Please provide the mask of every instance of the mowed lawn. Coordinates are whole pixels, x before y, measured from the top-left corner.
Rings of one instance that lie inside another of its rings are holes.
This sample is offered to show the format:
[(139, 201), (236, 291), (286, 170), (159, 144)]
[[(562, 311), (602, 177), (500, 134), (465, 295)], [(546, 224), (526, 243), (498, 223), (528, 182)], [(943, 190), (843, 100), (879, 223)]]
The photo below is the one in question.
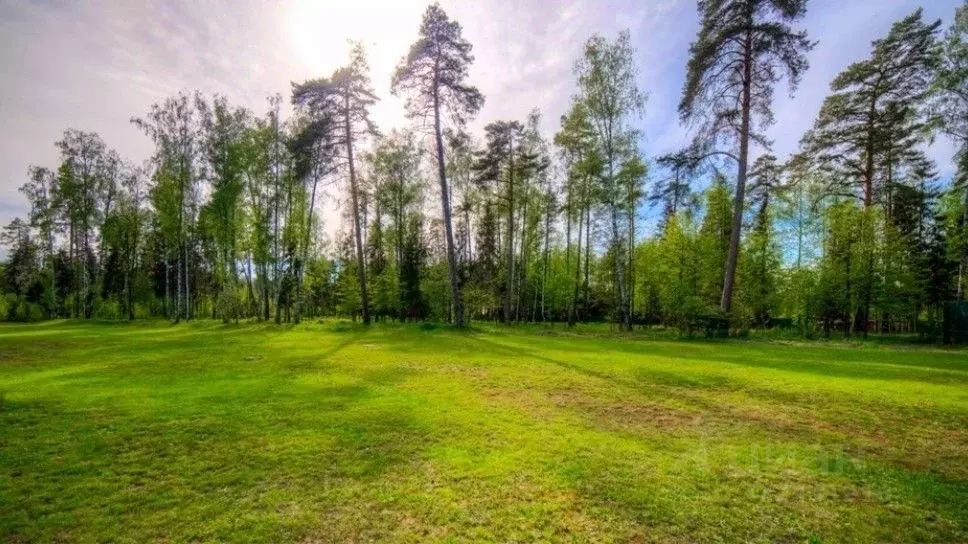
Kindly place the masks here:
[(549, 542), (968, 542), (968, 352), (950, 349), (809, 343), (665, 341), (489, 327), (468, 332), (397, 325), (359, 326), (329, 322), (286, 328), (258, 325), (138, 323), (113, 325), (59, 322), (0, 327), (0, 542)]

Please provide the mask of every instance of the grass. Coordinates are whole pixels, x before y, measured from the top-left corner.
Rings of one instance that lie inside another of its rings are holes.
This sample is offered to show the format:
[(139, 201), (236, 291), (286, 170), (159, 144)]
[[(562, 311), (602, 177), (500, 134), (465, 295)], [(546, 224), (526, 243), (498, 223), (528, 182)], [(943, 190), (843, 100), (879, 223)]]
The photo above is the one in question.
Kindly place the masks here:
[(561, 541), (574, 542), (968, 542), (968, 352), (940, 348), (743, 341), (689, 342), (490, 327), (468, 332), (398, 325), (311, 324), (287, 329), (257, 325), (53, 322), (40, 325), (0, 325), (0, 541), (12, 542), (371, 542)]

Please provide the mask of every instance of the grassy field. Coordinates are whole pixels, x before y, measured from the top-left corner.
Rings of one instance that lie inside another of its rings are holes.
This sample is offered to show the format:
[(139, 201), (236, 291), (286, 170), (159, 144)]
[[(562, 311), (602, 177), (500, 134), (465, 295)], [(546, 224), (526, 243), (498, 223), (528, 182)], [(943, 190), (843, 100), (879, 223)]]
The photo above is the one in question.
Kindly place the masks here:
[(364, 328), (330, 322), (287, 329), (256, 325), (138, 323), (117, 325), (61, 322), (0, 328), (0, 542), (208, 542), (535, 541), (592, 542), (968, 542), (968, 352), (930, 348), (753, 342), (684, 342), (489, 328), (467, 332), (392, 325)]

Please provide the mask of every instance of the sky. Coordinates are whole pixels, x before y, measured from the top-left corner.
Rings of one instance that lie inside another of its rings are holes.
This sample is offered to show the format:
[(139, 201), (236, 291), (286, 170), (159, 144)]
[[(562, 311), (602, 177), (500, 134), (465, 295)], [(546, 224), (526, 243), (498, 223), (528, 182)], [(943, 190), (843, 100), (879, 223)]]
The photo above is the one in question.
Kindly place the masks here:
[[(406, 126), (402, 102), (389, 93), (391, 72), (414, 40), (428, 0), (84, 0), (0, 0), (0, 225), (28, 212), (27, 202), (17, 189), (26, 181), (29, 165), (57, 167), (55, 143), (67, 127), (97, 132), (126, 159), (138, 164), (152, 154), (151, 142), (129, 120), (146, 113), (151, 105), (184, 89), (223, 94), (232, 102), (264, 114), (269, 96), (279, 92), (287, 97), (291, 82), (326, 76), (348, 60), (349, 40), (360, 40), (367, 46), (374, 88), (381, 98), (371, 115), (381, 130)], [(499, 119), (523, 119), (536, 106), (543, 113), (543, 127), (551, 136), (575, 91), (574, 64), (586, 39), (596, 33), (612, 38), (624, 28), (630, 31), (639, 70), (639, 87), (649, 95), (645, 116), (636, 121), (644, 135), (640, 147), (647, 158), (680, 148), (691, 136), (679, 123), (676, 110), (682, 89), (689, 44), (694, 40), (698, 22), (695, 0), (441, 0), (442, 8), (462, 25), (476, 57), (469, 79), (486, 95), (486, 105), (470, 126), (479, 136), (485, 123)], [(851, 62), (868, 57), (871, 41), (885, 35), (892, 23), (923, 5), (926, 19), (942, 19), (946, 28), (961, 0), (810, 0), (803, 26), (818, 44), (809, 56), (811, 66), (792, 99), (784, 86), (776, 92), (776, 123), (769, 132), (775, 154), (782, 158), (796, 150), (801, 134), (811, 126), (833, 78)], [(944, 178), (951, 175), (952, 144), (941, 138), (928, 150)]]

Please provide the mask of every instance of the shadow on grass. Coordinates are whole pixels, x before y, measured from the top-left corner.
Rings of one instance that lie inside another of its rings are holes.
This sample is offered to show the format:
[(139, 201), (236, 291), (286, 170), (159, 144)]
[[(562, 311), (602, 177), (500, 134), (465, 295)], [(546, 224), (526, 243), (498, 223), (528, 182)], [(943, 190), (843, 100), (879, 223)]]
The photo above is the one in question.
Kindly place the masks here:
[[(968, 353), (924, 349), (898, 350), (778, 345), (747, 342), (684, 342), (652, 341), (640, 339), (608, 339), (550, 336), (542, 336), (541, 341), (546, 349), (576, 353), (587, 353), (590, 357), (603, 352), (629, 353), (642, 357), (655, 356), (735, 365), (831, 377), (891, 381), (906, 380), (947, 385), (968, 385)], [(527, 336), (504, 333), (505, 347), (526, 341)]]
[[(392, 395), (392, 388), (409, 377), (411, 370), (379, 366), (352, 374), (352, 383), (304, 384), (298, 374), (273, 372), (287, 363), (277, 361), (253, 382), (240, 382), (216, 370), (170, 381), (137, 379), (136, 375), (110, 376), (114, 382), (86, 383), (82, 380), (49, 388), (49, 394), (34, 400), (8, 399), (0, 413), (0, 465), (5, 508), (0, 508), (0, 541), (131, 539), (147, 541), (161, 534), (173, 540), (219, 540), (218, 527), (235, 527), (236, 532), (259, 520), (253, 531), (267, 532), (267, 540), (285, 539), (287, 522), (279, 506), (294, 503), (323, 512), (346, 508), (346, 491), (390, 484), (395, 469), (421, 459), (433, 431), (413, 413), (420, 400)], [(354, 333), (319, 355), (330, 359), (358, 339)], [(152, 398), (131, 397), (131, 383), (143, 385)], [(92, 399), (86, 393), (98, 389), (108, 394)]]
[[(753, 448), (750, 459), (720, 458), (709, 475), (685, 473), (677, 477), (677, 488), (667, 490), (661, 478), (653, 482), (649, 469), (603, 452), (595, 453), (592, 445), (563, 456), (561, 472), (567, 483), (598, 508), (616, 509), (642, 525), (670, 528), (689, 526), (691, 535), (702, 534), (707, 538), (748, 539), (753, 533), (773, 539), (806, 538), (809, 533), (785, 533), (802, 515), (796, 509), (813, 507), (808, 500), (772, 504), (770, 493), (785, 493), (783, 472), (789, 451), (797, 451), (804, 457), (798, 461), (814, 473), (808, 484), (850, 495), (870, 487), (875, 496), (866, 500), (868, 508), (886, 513), (898, 497), (926, 512), (939, 513), (937, 523), (926, 523), (945, 539), (956, 538), (965, 523), (968, 491), (962, 480), (927, 471), (926, 467), (894, 466), (892, 458), (850, 447), (849, 430), (826, 424), (816, 428), (795, 420), (788, 422), (768, 416), (749, 420), (746, 414), (701, 393), (711, 389), (732, 389), (743, 384), (722, 376), (680, 374), (644, 366), (631, 378), (559, 360), (525, 348), (483, 338), (472, 339), (480, 350), (501, 357), (539, 361), (628, 390), (630, 402), (634, 402), (643, 385), (658, 385), (667, 393), (705, 413), (705, 422), (697, 435), (676, 430), (671, 444), (655, 440), (645, 449), (661, 456), (675, 456), (685, 440), (699, 440), (692, 446), (732, 444)], [(743, 500), (744, 495), (764, 517), (748, 516), (717, 527), (708, 523), (710, 512), (720, 511), (716, 516), (733, 517), (732, 510), (719, 510), (723, 501)], [(710, 478), (728, 477), (735, 492), (718, 491), (719, 497), (706, 497)], [(774, 461), (755, 448), (765, 445), (780, 456)], [(841, 452), (839, 461), (831, 463), (832, 456), (846, 446), (859, 458)], [(568, 407), (594, 421), (595, 414), (585, 413), (583, 404)], [(817, 400), (794, 394), (792, 399), (805, 406)], [(791, 393), (769, 399), (787, 404)], [(744, 470), (755, 475), (755, 482), (745, 479)], [(616, 420), (617, 430), (629, 422)], [(836, 500), (829, 507), (844, 507)], [(764, 396), (770, 392), (753, 389)]]

